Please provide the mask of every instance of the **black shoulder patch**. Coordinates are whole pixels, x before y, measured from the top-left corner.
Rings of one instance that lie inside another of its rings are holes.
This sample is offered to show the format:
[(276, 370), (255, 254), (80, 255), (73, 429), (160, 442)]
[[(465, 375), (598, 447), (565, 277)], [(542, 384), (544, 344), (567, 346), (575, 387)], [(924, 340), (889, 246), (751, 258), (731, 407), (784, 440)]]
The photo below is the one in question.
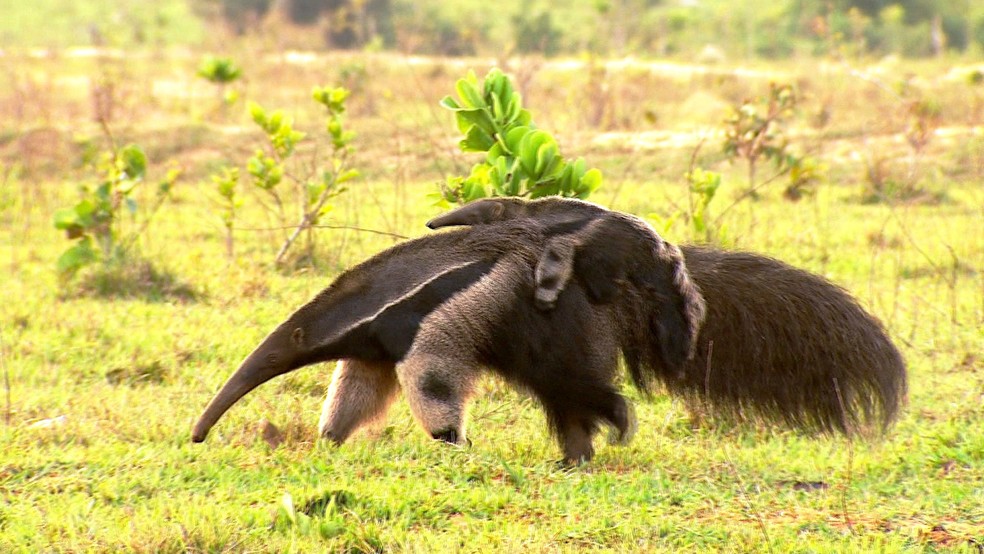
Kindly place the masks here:
[(413, 293), (386, 307), (370, 323), (369, 334), (371, 338), (385, 353), (388, 359), (399, 360), (405, 356), (418, 332), (421, 321), (435, 309), (459, 292), (469, 287), (491, 270), (494, 262), (482, 260), (449, 271), (435, 278)]

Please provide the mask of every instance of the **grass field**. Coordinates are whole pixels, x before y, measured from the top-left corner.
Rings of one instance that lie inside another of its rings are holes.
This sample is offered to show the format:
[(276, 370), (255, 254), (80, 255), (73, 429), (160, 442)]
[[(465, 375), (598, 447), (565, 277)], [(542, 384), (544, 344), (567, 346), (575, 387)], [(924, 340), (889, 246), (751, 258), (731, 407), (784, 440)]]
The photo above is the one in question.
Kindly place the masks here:
[[(245, 98), (284, 109), (314, 135), (321, 129), (308, 93), (313, 85), (342, 84), (353, 89), (347, 125), (359, 133), (354, 161), (364, 176), (339, 198), (328, 224), (346, 228), (319, 230), (314, 264), (271, 267), (281, 231), (256, 231), (272, 225), (254, 193), (247, 193), (235, 235), (236, 257), (228, 260), (211, 173), (226, 163), (242, 164), (262, 140), (239, 102), (223, 110), (211, 85), (193, 76), (199, 57), (174, 51), (99, 58), (85, 53), (5, 53), (0, 65), (0, 252), (0, 363), (4, 378), (0, 432), (0, 552), (620, 551), (981, 552), (984, 537), (984, 89), (969, 82), (959, 64), (893, 62), (857, 69), (818, 62), (747, 68), (529, 61), (508, 63), (538, 124), (556, 134), (566, 155), (583, 155), (605, 173), (606, 185), (592, 200), (637, 215), (669, 218), (688, 204), (684, 174), (699, 143), (696, 164), (723, 173), (724, 185), (710, 212), (721, 217), (715, 239), (724, 246), (763, 252), (821, 274), (850, 290), (886, 324), (911, 369), (909, 404), (899, 423), (880, 441), (852, 443), (840, 438), (813, 438), (752, 423), (709, 422), (694, 428), (683, 404), (661, 395), (646, 400), (625, 386), (637, 409), (640, 431), (627, 447), (599, 446), (594, 462), (565, 470), (536, 403), (493, 379), (486, 380), (469, 413), (470, 448), (450, 448), (427, 439), (401, 400), (382, 426), (338, 448), (316, 442), (316, 420), (331, 368), (308, 367), (264, 385), (231, 409), (204, 444), (190, 444), (190, 427), (212, 394), (264, 335), (344, 269), (399, 240), (350, 227), (415, 237), (427, 232), (422, 223), (440, 211), (427, 196), (439, 179), (466, 172), (472, 161), (456, 151), (453, 119), (436, 105), (470, 66), (483, 74), (490, 61), (409, 59), (380, 55), (290, 56), (242, 46), (235, 56), (248, 61), (245, 80), (232, 86)], [(68, 283), (58, 281), (54, 262), (69, 243), (51, 224), (54, 211), (77, 201), (77, 184), (96, 180), (80, 159), (107, 143), (94, 119), (93, 99), (109, 88), (111, 128), (117, 143), (138, 142), (148, 152), (153, 180), (174, 164), (184, 170), (173, 196), (141, 236), (125, 270), (90, 268)], [(721, 155), (719, 131), (725, 107), (765, 91), (769, 80), (794, 83), (805, 95), (788, 131), (791, 141), (828, 168), (815, 194), (794, 203), (783, 199), (781, 180), (727, 209), (744, 188), (745, 168)], [(913, 121), (905, 106), (914, 98), (929, 98), (937, 105), (928, 142), (917, 150), (905, 137)], [(680, 220), (663, 232), (672, 241), (691, 242), (697, 235)], [(262, 436), (265, 423), (280, 429), (284, 441), (274, 449)], [(905, 193), (906, 199), (873, 199), (877, 191)]]

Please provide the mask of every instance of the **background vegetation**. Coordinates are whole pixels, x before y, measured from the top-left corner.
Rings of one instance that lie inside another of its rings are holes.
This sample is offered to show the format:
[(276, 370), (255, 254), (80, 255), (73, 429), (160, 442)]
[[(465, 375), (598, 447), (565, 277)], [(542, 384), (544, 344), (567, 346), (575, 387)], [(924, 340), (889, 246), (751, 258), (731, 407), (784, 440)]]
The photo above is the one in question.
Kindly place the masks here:
[(0, 26), (0, 45), (66, 46), (92, 42), (155, 46), (209, 43), (218, 27), (239, 36), (259, 33), (282, 47), (305, 48), (382, 49), (410, 53), (446, 55), (575, 54), (701, 57), (705, 60), (768, 58), (823, 54), (839, 48), (846, 55), (896, 54), (919, 58), (954, 52), (980, 52), (984, 47), (984, 6), (972, 0), (835, 0), (827, 2), (792, 0), (731, 2), (727, 0), (596, 0), (585, 2), (503, 0), (492, 4), (478, 0), (205, 0), (196, 2), (165, 0), (151, 4), (134, 0), (110, 2), (43, 0), (35, 3), (10, 5)]
[[(974, 2), (830, 3), (815, 13), (808, 2), (625, 2), (515, 4), (410, 2), (195, 2), (39, 2), (8, 5), (0, 27), (0, 551), (517, 551), (981, 551), (984, 539), (984, 259), (984, 78), (980, 7)], [(853, 293), (886, 324), (910, 365), (911, 403), (887, 438), (869, 443), (807, 437), (750, 423), (691, 422), (684, 406), (663, 396), (635, 398), (641, 430), (627, 448), (601, 446), (590, 466), (565, 471), (536, 404), (493, 379), (486, 381), (470, 411), (470, 449), (448, 448), (424, 437), (401, 401), (384, 424), (338, 448), (316, 442), (316, 418), (331, 368), (311, 367), (271, 382), (234, 407), (203, 445), (191, 445), (189, 428), (215, 390), (264, 334), (348, 267), (405, 237), (424, 234), (423, 222), (440, 212), (440, 185), (465, 176), (484, 155), (460, 152), (454, 115), (437, 104), (471, 68), (481, 77), (494, 65), (508, 73), (539, 128), (551, 132), (564, 155), (600, 169), (605, 183), (590, 199), (649, 219), (669, 239), (755, 250), (824, 275)], [(59, 274), (57, 261), (87, 233), (118, 245), (71, 275)], [(276, 253), (314, 205), (316, 224), (278, 265)], [(360, 22), (342, 44), (339, 13)]]

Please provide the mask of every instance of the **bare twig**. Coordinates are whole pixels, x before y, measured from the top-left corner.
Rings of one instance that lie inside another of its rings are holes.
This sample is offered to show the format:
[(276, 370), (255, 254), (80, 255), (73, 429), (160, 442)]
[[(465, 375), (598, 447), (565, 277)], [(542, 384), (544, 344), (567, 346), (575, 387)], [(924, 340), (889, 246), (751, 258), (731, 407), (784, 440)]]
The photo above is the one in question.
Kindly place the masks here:
[(0, 331), (0, 365), (3, 369), (6, 401), (5, 410), (5, 421), (7, 426), (11, 426), (12, 414), (11, 388), (10, 383), (9, 370), (6, 364), (6, 348), (2, 333)]
[[(431, 156), (428, 160), (434, 164), (439, 171), (447, 177), (449, 173), (445, 166), (444, 160), (451, 157), (452, 173), (458, 174), (464, 171), (466, 159), (463, 153), (456, 148), (447, 149), (442, 144), (452, 144), (457, 141), (448, 129), (453, 128), (446, 125), (447, 117), (441, 117), (435, 108), (436, 104), (430, 98), (424, 103), (428, 116), (433, 124), (431, 128), (441, 130), (442, 140), (437, 145), (430, 134), (423, 138), (419, 137), (419, 143), (424, 143), (424, 138), (431, 147)], [(407, 87), (413, 91), (419, 91), (424, 90), (424, 84), (415, 66), (409, 62), (409, 57), (402, 57), (404, 63), (403, 68), (407, 70), (414, 82), (415, 86)], [(394, 124), (394, 131), (401, 135), (405, 135), (407, 131)], [(436, 155), (437, 151), (441, 155)]]
[(755, 194), (761, 189), (770, 184), (786, 173), (785, 169), (780, 171), (754, 186), (743, 191), (715, 218), (715, 224), (719, 223), (722, 218), (733, 208), (745, 199)]
[(745, 489), (746, 487), (740, 473), (727, 448), (725, 448), (724, 453), (729, 465), (733, 472), (738, 482), (738, 486), (739, 497), (747, 514), (751, 515), (755, 520), (764, 539), (770, 553), (774, 551), (764, 518), (760, 512), (754, 509), (748, 496)]
[[(848, 451), (846, 483), (842, 489), (841, 502), (841, 510), (846, 524), (852, 535), (856, 534), (848, 508), (848, 490), (853, 479), (853, 443), (849, 436), (846, 440)], [(833, 383), (841, 412), (842, 424), (847, 431), (847, 410), (838, 381), (835, 377)]]
[(155, 204), (150, 208), (149, 212), (141, 223), (137, 230), (120, 242), (120, 250), (126, 251), (135, 244), (137, 240), (147, 229), (151, 221), (158, 212), (171, 193), (167, 192), (158, 194)]
[[(310, 228), (336, 229), (339, 230), (350, 230), (371, 233), (401, 239), (408, 239), (409, 237), (395, 233), (377, 230), (352, 226), (338, 225), (311, 225)], [(234, 231), (253, 231), (264, 232), (295, 229), (298, 227), (290, 224), (290, 226), (253, 228), (243, 227), (235, 227)]]
[[(307, 209), (307, 197), (305, 189), (307, 181), (295, 180), (298, 189), (299, 209), (300, 220), (291, 233), (283, 243), (275, 258), (275, 264), (280, 265), (287, 252), (302, 232), (311, 230), (315, 221), (319, 218), (322, 209), (329, 199), (337, 193), (338, 177), (346, 170), (347, 150), (342, 149), (334, 160), (336, 162), (335, 169), (330, 182), (326, 184), (317, 200), (311, 208)], [(340, 151), (336, 147), (336, 152)]]
[(705, 371), (704, 388), (705, 402), (709, 403), (710, 391), (711, 366), (712, 362), (713, 348), (714, 341), (711, 339), (708, 343), (708, 353), (706, 367)]
[(114, 157), (117, 155), (118, 151), (117, 143), (113, 134), (110, 128), (109, 123), (104, 115), (100, 114), (97, 120), (105, 136), (109, 141), (111, 150)]
[(909, 231), (902, 218), (898, 216), (895, 205), (891, 203), (888, 203), (888, 207), (891, 214), (898, 224), (900, 229), (905, 237), (913, 247), (939, 275), (943, 275), (943, 270), (926, 252), (921, 249)]
[[(707, 140), (708, 135), (703, 135), (692, 152), (689, 163), (687, 176), (692, 176), (697, 166), (697, 158), (700, 152)], [(689, 222), (693, 219), (694, 207), (693, 196), (692, 177), (688, 177), (686, 181), (688, 205), (687, 217)]]
[(944, 243), (952, 259), (952, 264), (951, 273), (948, 285), (950, 290), (951, 308), (951, 322), (955, 327), (958, 323), (958, 310), (957, 287), (959, 276), (959, 269), (960, 263), (957, 255), (951, 245)]
[(882, 81), (858, 70), (853, 67), (841, 56), (837, 56), (838, 60), (849, 75), (871, 84), (896, 100), (901, 103), (906, 100), (890, 86)]

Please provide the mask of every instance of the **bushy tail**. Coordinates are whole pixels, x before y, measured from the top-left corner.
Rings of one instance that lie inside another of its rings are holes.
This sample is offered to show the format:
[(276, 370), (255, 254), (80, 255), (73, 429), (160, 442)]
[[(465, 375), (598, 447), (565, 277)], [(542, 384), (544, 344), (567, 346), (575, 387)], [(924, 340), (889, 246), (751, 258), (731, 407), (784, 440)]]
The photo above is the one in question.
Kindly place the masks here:
[(675, 395), (685, 398), (711, 413), (727, 414), (741, 418), (759, 417), (809, 431), (854, 433), (874, 428), (885, 430), (897, 417), (906, 399), (907, 381), (904, 361), (878, 321), (864, 311), (848, 293), (823, 279), (764, 256), (691, 247), (682, 248), (689, 273), (707, 304), (694, 355), (678, 373), (651, 362), (658, 359), (648, 355), (649, 370)]

